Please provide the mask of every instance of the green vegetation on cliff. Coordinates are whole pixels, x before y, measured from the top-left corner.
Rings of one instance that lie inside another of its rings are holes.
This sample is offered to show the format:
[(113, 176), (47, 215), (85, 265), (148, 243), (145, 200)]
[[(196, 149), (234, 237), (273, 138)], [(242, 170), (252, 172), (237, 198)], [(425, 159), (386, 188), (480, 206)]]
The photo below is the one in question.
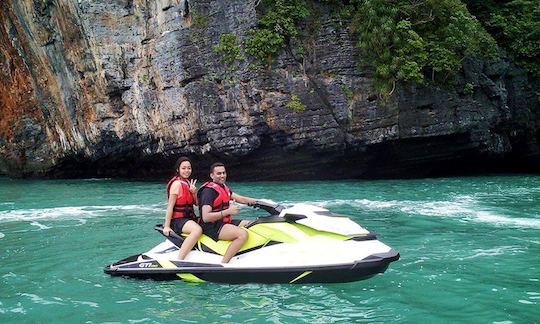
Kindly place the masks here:
[(220, 54), (220, 61), (222, 62), (230, 68), (234, 68), (234, 62), (239, 61), (245, 60), (241, 53), (240, 48), (238, 44), (235, 34), (225, 33), (220, 35), (220, 39), (218, 44), (213, 47), (214, 52)]
[(381, 0), (359, 0), (350, 2), (345, 9), (352, 19), (352, 24), (358, 36), (357, 46), (360, 51), (362, 61), (373, 66), (376, 85), (384, 93), (391, 92), (396, 81), (412, 81), (420, 84), (429, 80), (433, 82), (445, 83), (457, 72), (461, 69), (463, 61), (466, 57), (482, 57), (495, 60), (497, 54), (495, 41), (469, 12), (464, 4), (458, 0), (420, 0), (416, 1), (398, 0), (391, 1)]
[[(264, 65), (271, 65), (276, 55), (293, 41), (310, 35), (301, 35), (302, 31), (321, 14), (318, 8), (328, 5), (334, 16), (349, 23), (357, 38), (356, 45), (360, 52), (361, 65), (369, 66), (373, 70), (376, 87), (384, 94), (391, 94), (397, 81), (412, 82), (418, 84), (429, 82), (441, 84), (451, 83), (453, 76), (461, 70), (464, 59), (468, 57), (478, 57), (494, 61), (498, 55), (498, 45), (507, 50), (519, 64), (535, 74), (540, 75), (540, 7), (537, 0), (516, 0), (503, 3), (495, 0), (481, 1), (477, 0), (317, 0), (263, 0), (258, 7), (261, 15), (257, 26), (244, 41), (245, 52)], [(236, 56), (224, 50), (219, 50), (227, 57)], [(300, 47), (296, 53), (303, 55)], [(466, 4), (471, 8), (472, 15)]]
[(484, 0), (466, 0), (469, 9), (482, 23), (485, 27), (493, 36), (501, 47), (505, 49), (515, 60), (517, 64), (522, 66), (536, 76), (540, 76), (540, 2), (537, 0), (520, 0), (506, 1)]
[(252, 30), (250, 35), (245, 44), (246, 48), (246, 52), (264, 64), (269, 65), (283, 47), (292, 39), (296, 38), (299, 34), (297, 27), (298, 23), (309, 15), (309, 11), (304, 0), (275, 0), (273, 1), (262, 1), (262, 5), (264, 13), (258, 22), (259, 25), (257, 29)]
[(301, 102), (299, 98), (296, 94), (292, 94), (290, 100), (286, 105), (287, 108), (292, 110), (298, 113), (303, 112), (306, 110), (306, 109), (305, 105)]

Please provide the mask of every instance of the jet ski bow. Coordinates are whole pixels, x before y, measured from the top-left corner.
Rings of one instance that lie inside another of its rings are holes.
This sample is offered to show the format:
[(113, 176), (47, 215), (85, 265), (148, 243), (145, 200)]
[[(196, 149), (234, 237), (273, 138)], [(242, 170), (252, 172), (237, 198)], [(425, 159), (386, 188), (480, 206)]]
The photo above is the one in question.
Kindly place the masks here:
[[(212, 282), (238, 284), (243, 283), (329, 283), (350, 282), (366, 279), (385, 271), (390, 263), (399, 259), (399, 253), (377, 239), (376, 235), (368, 231), (347, 217), (335, 214), (324, 208), (306, 204), (297, 204), (287, 208), (272, 202), (260, 200), (250, 206), (267, 211), (271, 215), (259, 217), (247, 226), (248, 240), (228, 264), (221, 264), (222, 256), (230, 243), (229, 241), (216, 241), (203, 234), (185, 260), (176, 259), (179, 247), (182, 243), (184, 238), (172, 232), (170, 236), (165, 236), (166, 240), (145, 253), (134, 255), (105, 267), (104, 272), (113, 276), (124, 276), (147, 279), (164, 280), (180, 279), (192, 282)], [(163, 235), (163, 228), (160, 223), (154, 228)]]

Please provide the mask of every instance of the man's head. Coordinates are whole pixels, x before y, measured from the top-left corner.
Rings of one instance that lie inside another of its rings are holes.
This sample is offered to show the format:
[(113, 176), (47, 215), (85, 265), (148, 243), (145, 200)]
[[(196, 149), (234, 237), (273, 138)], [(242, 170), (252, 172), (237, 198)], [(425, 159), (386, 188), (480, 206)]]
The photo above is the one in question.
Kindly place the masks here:
[(210, 168), (210, 176), (213, 182), (219, 184), (224, 184), (226, 180), (227, 176), (226, 170), (224, 164), (220, 162), (215, 162), (217, 163), (212, 164)]

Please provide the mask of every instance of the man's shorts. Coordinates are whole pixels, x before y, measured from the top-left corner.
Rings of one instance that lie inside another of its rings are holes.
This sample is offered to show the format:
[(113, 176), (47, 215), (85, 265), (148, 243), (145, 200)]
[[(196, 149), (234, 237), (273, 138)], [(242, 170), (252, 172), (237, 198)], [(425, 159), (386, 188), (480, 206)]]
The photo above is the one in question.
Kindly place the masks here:
[[(217, 220), (219, 221), (204, 223), (204, 222), (200, 224), (202, 228), (204, 234), (212, 238), (213, 240), (218, 241), (219, 234), (222, 228), (226, 223), (221, 220)], [(241, 222), (241, 220), (237, 220), (233, 219), (229, 224), (239, 226)]]

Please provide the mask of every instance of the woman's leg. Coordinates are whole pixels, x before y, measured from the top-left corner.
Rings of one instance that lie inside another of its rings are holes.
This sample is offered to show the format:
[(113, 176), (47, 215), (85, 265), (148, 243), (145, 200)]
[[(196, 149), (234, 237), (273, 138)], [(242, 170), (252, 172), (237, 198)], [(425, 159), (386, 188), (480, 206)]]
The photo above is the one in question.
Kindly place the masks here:
[(179, 251), (178, 258), (179, 260), (183, 260), (187, 255), (193, 248), (197, 242), (198, 238), (202, 235), (202, 228), (195, 222), (189, 219), (182, 228), (182, 232), (188, 234), (181, 246)]
[(219, 240), (225, 240), (232, 241), (225, 253), (222, 260), (222, 263), (228, 263), (233, 256), (239, 251), (242, 246), (248, 239), (248, 234), (246, 230), (237, 226), (230, 224), (224, 224), (219, 234)]

